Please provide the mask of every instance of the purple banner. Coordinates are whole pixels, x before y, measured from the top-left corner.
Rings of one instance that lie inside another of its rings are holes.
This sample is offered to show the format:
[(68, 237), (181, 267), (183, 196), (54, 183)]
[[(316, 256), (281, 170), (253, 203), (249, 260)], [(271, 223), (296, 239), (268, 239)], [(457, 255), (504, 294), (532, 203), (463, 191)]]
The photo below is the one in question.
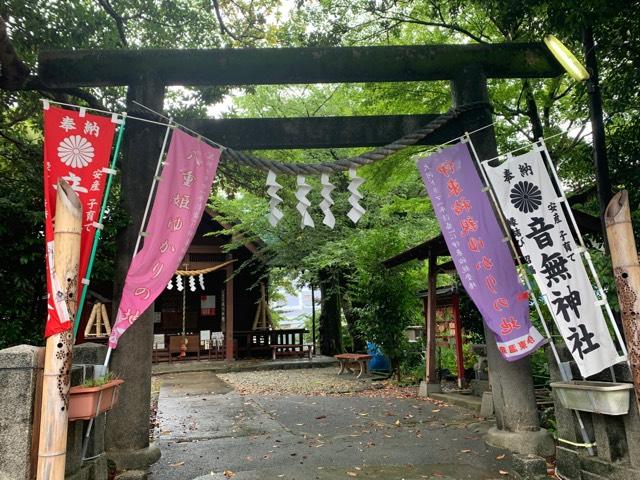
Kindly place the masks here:
[(519, 280), (511, 254), (488, 198), (466, 144), (460, 143), (418, 161), (418, 167), (429, 195), (443, 235), (461, 280), (467, 292), (481, 313), (486, 324), (495, 335), (498, 349), (506, 360), (513, 361), (532, 353), (540, 347), (543, 338), (536, 328), (532, 326), (529, 317), (528, 293)]

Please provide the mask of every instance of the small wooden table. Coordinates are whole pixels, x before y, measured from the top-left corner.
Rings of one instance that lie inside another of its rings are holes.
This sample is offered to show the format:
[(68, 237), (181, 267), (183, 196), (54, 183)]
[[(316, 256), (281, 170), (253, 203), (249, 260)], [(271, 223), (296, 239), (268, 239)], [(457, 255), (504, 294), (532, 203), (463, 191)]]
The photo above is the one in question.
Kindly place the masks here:
[(342, 374), (345, 370), (345, 369), (351, 373), (356, 373), (350, 367), (357, 364), (359, 367), (359, 372), (356, 378), (360, 378), (362, 374), (367, 372), (367, 361), (373, 358), (371, 355), (364, 354), (348, 353), (343, 354), (338, 354), (333, 357), (340, 361), (340, 370), (338, 375)]
[(309, 361), (313, 360), (312, 359), (312, 345), (306, 344), (281, 344), (277, 345), (271, 345), (272, 355), (272, 359), (276, 360), (278, 354), (282, 355), (291, 356), (308, 356)]

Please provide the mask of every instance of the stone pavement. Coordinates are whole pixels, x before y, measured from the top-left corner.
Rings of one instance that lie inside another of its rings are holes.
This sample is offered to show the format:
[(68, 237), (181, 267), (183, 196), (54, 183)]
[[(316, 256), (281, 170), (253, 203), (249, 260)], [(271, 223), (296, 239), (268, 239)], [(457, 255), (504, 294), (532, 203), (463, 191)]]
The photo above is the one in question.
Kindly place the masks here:
[[(511, 458), (510, 453), (484, 445), (482, 435), (492, 425), (463, 409), (416, 398), (393, 398), (382, 396), (378, 389), (372, 397), (366, 393), (336, 395), (279, 395), (257, 394), (241, 395), (212, 372), (195, 372), (159, 376), (161, 383), (155, 439), (162, 451), (162, 459), (152, 467), (149, 479), (154, 480), (226, 479), (245, 480), (264, 479), (319, 480), (361, 478), (374, 479), (487, 479), (510, 478)], [(290, 370), (291, 377), (304, 376), (308, 370)]]

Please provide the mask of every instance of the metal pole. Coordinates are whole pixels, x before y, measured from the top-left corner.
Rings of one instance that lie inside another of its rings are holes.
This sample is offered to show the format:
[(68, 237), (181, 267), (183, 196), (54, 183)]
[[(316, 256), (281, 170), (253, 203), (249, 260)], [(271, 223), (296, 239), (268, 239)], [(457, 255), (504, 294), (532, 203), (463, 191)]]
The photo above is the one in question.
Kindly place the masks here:
[[(81, 322), (81, 318), (89, 285), (91, 275), (98, 245), (100, 241), (102, 229), (97, 227), (93, 243), (90, 257), (85, 277), (86, 283), (83, 283), (83, 287), (81, 296), (76, 315), (74, 326), (74, 342), (77, 337), (77, 333)], [(97, 223), (102, 225), (102, 223), (110, 194), (114, 173), (109, 172), (98, 221)], [(113, 170), (115, 169), (122, 141), (125, 125), (126, 116), (124, 116), (119, 127), (118, 134), (112, 160), (109, 168)]]
[[(537, 298), (531, 284), (526, 267), (522, 263), (509, 229), (507, 225), (503, 214), (496, 199), (496, 195), (488, 179), (485, 169), (485, 163), (480, 160), (473, 143), (468, 133), (465, 133), (466, 140), (469, 144), (475, 161), (478, 166), (489, 195), (490, 200), (493, 204), (505, 236), (508, 240), (511, 251), (517, 265), (520, 269), (530, 296), (533, 301), (536, 311), (541, 322), (546, 336), (548, 338), (550, 347), (563, 381), (568, 381), (572, 379), (560, 359), (558, 351), (541, 309)], [(574, 410), (584, 444), (590, 445), (586, 447), (590, 457), (595, 455), (593, 448), (579, 411)]]
[(137, 254), (141, 239), (144, 235), (144, 230), (151, 203), (157, 182), (159, 181), (159, 174), (162, 163), (162, 159), (166, 148), (170, 130), (175, 127), (171, 124), (173, 121), (172, 117), (169, 120), (170, 124), (166, 131), (161, 150), (156, 167), (152, 184), (147, 201), (140, 228), (133, 253), (133, 258)]
[[(596, 271), (587, 248), (569, 204), (564, 193), (560, 180), (545, 143), (543, 139), (539, 139), (538, 144), (540, 151), (545, 154), (542, 157), (544, 163), (546, 163), (556, 184), (556, 188), (560, 195), (560, 201), (565, 205), (567, 214), (575, 231), (579, 244), (579, 249), (587, 264), (593, 280), (595, 284), (599, 299), (597, 306), (604, 307), (611, 325), (614, 331), (619, 345), (623, 354), (619, 361), (625, 360), (629, 365), (626, 347), (602, 286), (598, 275)], [(615, 375), (611, 367), (611, 373), (615, 383)]]
[(592, 129), (593, 156), (600, 215), (605, 252), (608, 253), (609, 249), (606, 234), (606, 226), (604, 222), (604, 214), (611, 197), (611, 187), (606, 147), (601, 94), (599, 85), (598, 70), (595, 45), (592, 26), (588, 25), (583, 32), (583, 45), (585, 54), (586, 66), (590, 76), (586, 83), (589, 96), (589, 106)]
[(315, 289), (313, 283), (310, 284), (311, 288), (312, 311), (312, 334), (313, 352), (314, 356), (316, 353), (316, 321), (315, 298)]

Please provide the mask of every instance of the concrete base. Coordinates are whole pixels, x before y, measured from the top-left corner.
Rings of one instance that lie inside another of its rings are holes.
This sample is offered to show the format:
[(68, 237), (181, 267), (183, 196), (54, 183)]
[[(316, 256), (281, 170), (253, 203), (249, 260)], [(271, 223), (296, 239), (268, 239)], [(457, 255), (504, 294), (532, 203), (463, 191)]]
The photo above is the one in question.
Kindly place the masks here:
[(115, 463), (118, 470), (145, 470), (151, 465), (160, 459), (161, 455), (160, 448), (152, 444), (146, 448), (138, 450), (132, 450), (110, 451), (106, 452), (107, 458)]
[(2, 394), (0, 398), (0, 480), (23, 480), (35, 475), (35, 464), (32, 465), (32, 458), (31, 453), (33, 436), (37, 439), (38, 433), (33, 431), (34, 413), (34, 404), (37, 386), (41, 378), (44, 348), (25, 345), (22, 345), (0, 350), (0, 390)]
[(488, 432), (485, 438), (486, 443), (492, 446), (509, 450), (517, 453), (538, 455), (544, 457), (552, 456), (555, 452), (555, 443), (550, 433), (542, 428), (537, 431), (512, 432), (500, 430), (493, 426)]
[(484, 392), (482, 395), (481, 405), (480, 412), (480, 416), (487, 418), (493, 417), (495, 413), (494, 411), (493, 396), (491, 392)]
[(544, 480), (548, 479), (546, 464), (545, 459), (539, 456), (530, 454), (515, 454), (513, 457), (513, 470), (520, 478), (530, 480)]
[(147, 480), (148, 476), (147, 471), (135, 470), (129, 470), (117, 475), (114, 480)]
[(106, 456), (101, 456), (93, 460), (85, 461), (82, 465), (82, 467), (70, 474), (65, 475), (65, 480), (107, 480), (109, 476), (108, 474), (107, 461)]
[(432, 393), (441, 393), (442, 391), (440, 383), (431, 383), (427, 384), (425, 381), (421, 381), (418, 392), (418, 396), (423, 397), (428, 397)]

